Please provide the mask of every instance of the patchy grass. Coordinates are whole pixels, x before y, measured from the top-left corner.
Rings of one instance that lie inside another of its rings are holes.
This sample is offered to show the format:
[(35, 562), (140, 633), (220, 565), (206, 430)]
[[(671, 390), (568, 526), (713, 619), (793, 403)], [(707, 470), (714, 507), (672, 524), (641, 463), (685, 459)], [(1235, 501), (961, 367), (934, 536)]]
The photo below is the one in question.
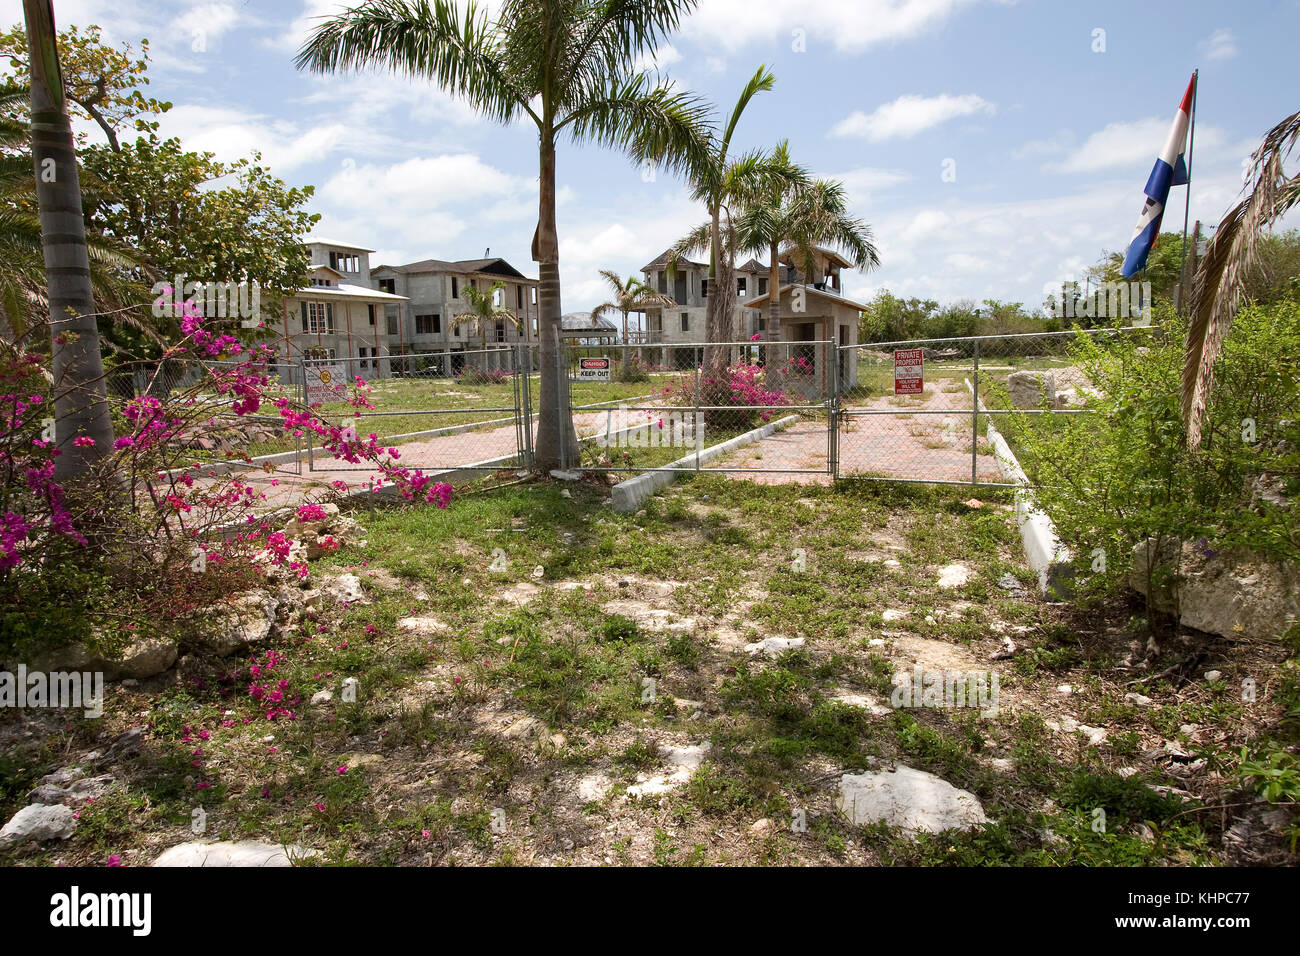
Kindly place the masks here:
[[(367, 541), (315, 563), (313, 581), (348, 570), (358, 575), (374, 603), (344, 607), (313, 599), (284, 624), (269, 649), (284, 657), (274, 671), (296, 699), (295, 718), (270, 720), (247, 692), (249, 660), (189, 661), (178, 675), (111, 689), (102, 721), (49, 719), (40, 729), (9, 713), (1, 720), (0, 810), (15, 812), (36, 780), (134, 723), (148, 727), (140, 757), (113, 765), (115, 790), (83, 810), (76, 836), (66, 843), (4, 852), (0, 863), (146, 864), (164, 847), (189, 839), (193, 810), (207, 813), (207, 837), (297, 843), (321, 851), (314, 864), (810, 864), (1141, 865), (1220, 863), (1237, 785), (1230, 759), (1262, 722), (1279, 718), (1277, 701), (1240, 702), (1240, 676), (1277, 666), (1287, 648), (1207, 646), (1203, 666), (1225, 672), (1222, 681), (1150, 681), (1137, 688), (1152, 701), (1140, 707), (1124, 697), (1147, 672), (1126, 667), (1139, 638), (1124, 603), (1076, 609), (998, 586), (1005, 573), (1028, 582), (1008, 497), (998, 492), (972, 508), (969, 491), (847, 483), (833, 488), (766, 485), (702, 475), (679, 484), (634, 515), (615, 514), (593, 484), (523, 484), (458, 498), (449, 509), (385, 508), (356, 514)], [(975, 831), (914, 838), (879, 825), (855, 827), (834, 809), (839, 775), (897, 763), (929, 771), (979, 796), (991, 822)], [(894, 675), (920, 663), (943, 669), (999, 670), (1001, 700), (995, 715), (971, 709), (874, 712), (853, 702), (866, 696), (888, 705)], [(774, 658), (750, 655), (744, 645), (774, 636), (805, 640)], [(974, 572), (961, 588), (937, 588), (938, 569), (956, 562)], [(1104, 728), (1105, 740), (1093, 745), (1076, 726)], [(992, 661), (1007, 639), (1018, 647), (1014, 659)], [(357, 680), (356, 701), (343, 699), (343, 679)]]

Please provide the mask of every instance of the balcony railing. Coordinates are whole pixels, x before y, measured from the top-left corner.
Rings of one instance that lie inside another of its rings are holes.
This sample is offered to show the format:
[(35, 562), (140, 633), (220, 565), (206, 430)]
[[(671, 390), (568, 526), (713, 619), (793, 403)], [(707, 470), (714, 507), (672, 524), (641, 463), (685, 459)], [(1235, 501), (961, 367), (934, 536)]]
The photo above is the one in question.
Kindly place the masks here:
[(660, 344), (663, 340), (663, 333), (658, 330), (629, 330), (627, 338), (627, 344), (637, 345)]

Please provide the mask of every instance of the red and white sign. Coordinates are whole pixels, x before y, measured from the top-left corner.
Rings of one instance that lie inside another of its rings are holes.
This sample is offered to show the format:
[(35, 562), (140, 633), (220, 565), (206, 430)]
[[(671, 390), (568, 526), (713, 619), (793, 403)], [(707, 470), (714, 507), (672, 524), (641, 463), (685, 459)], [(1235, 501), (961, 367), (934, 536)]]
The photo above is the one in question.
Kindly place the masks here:
[(894, 391), (895, 395), (906, 394), (922, 394), (924, 386), (923, 359), (923, 349), (903, 349), (894, 351)]
[(600, 358), (580, 358), (579, 363), (577, 382), (610, 382), (611, 360), (607, 357)]

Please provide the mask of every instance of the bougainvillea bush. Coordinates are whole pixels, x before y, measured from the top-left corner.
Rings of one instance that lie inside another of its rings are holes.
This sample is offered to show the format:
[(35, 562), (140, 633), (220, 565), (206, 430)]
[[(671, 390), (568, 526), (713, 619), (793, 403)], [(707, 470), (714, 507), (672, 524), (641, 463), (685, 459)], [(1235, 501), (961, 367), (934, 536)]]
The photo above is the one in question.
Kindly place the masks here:
[[(52, 412), (60, 383), (51, 382), (40, 355), (9, 355), (0, 359), (0, 652), (78, 640), (102, 644), (133, 635), (145, 621), (155, 631), (234, 590), (252, 585), (270, 564), (304, 577), (309, 569), (290, 558), (290, 542), (274, 528), (289, 519), (266, 506), (265, 495), (243, 477), (248, 470), (194, 459), (193, 437), (235, 419), (256, 415), (299, 437), (312, 433), (317, 444), (343, 462), (374, 465), (367, 487), (393, 486), (409, 501), (446, 507), (451, 488), (399, 463), (399, 450), (380, 446), (376, 434), (360, 435), (356, 424), (371, 407), (365, 380), (352, 382), (345, 399), (354, 422), (332, 424), (271, 380), (267, 369), (276, 356), (266, 345), (248, 345), (210, 325), (190, 301), (180, 306), (182, 339), (163, 358), (201, 363), (206, 375), (194, 385), (159, 399), (153, 384), (114, 410), (116, 437), (100, 465), (66, 488), (54, 480), (54, 461), (63, 452), (55, 443)], [(94, 442), (89, 436), (64, 438), (79, 447)], [(230, 451), (226, 458), (249, 458)]]
[(709, 375), (704, 369), (682, 373), (671, 377), (668, 384), (654, 391), (658, 399), (667, 404), (685, 407), (699, 406), (705, 410), (701, 412), (706, 428), (715, 431), (743, 431), (776, 418), (776, 410), (793, 402), (786, 393), (774, 384), (775, 372), (765, 367), (739, 361), (726, 367), (720, 376)]

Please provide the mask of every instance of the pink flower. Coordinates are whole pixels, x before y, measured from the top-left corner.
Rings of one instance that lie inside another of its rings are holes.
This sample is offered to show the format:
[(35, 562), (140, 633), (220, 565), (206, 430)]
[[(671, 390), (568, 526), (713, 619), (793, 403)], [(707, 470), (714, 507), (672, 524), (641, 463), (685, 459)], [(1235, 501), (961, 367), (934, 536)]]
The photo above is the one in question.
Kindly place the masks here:
[(348, 773), (348, 768), (345, 766), (339, 766), (336, 772), (341, 775)]

